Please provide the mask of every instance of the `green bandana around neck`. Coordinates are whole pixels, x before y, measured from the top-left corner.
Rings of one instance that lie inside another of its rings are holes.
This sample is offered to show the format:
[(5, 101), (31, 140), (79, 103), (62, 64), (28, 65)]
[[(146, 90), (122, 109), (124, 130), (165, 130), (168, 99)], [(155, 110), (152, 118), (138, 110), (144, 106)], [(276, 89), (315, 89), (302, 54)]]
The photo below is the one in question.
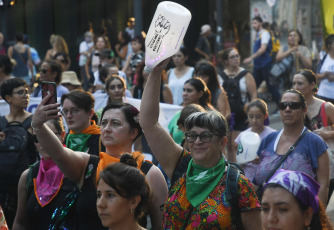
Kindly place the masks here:
[(77, 151), (84, 152), (88, 149), (87, 142), (91, 136), (91, 134), (86, 134), (81, 133), (77, 134), (69, 134), (66, 140), (66, 147), (74, 151)]
[(197, 165), (193, 161), (193, 159), (191, 159), (188, 165), (187, 173), (186, 178), (186, 196), (190, 203), (195, 207), (199, 206), (208, 196), (217, 185), (222, 177), (225, 170), (225, 160), (226, 159), (222, 158), (217, 165), (211, 168), (207, 169)]

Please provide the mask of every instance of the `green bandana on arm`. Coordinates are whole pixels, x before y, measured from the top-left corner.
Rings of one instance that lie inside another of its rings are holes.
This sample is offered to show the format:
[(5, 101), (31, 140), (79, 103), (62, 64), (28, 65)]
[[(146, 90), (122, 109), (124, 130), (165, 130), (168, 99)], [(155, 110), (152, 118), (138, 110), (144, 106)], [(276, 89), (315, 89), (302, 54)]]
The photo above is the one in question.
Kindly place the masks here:
[(91, 136), (91, 134), (84, 134), (80, 133), (78, 134), (70, 134), (67, 136), (66, 143), (66, 147), (74, 151), (86, 152), (88, 148), (87, 143), (87, 142)]
[(187, 173), (186, 178), (186, 196), (190, 203), (195, 207), (199, 206), (208, 196), (217, 185), (222, 177), (225, 170), (225, 160), (226, 159), (222, 158), (217, 165), (209, 169), (201, 167), (195, 164), (192, 158), (188, 165)]

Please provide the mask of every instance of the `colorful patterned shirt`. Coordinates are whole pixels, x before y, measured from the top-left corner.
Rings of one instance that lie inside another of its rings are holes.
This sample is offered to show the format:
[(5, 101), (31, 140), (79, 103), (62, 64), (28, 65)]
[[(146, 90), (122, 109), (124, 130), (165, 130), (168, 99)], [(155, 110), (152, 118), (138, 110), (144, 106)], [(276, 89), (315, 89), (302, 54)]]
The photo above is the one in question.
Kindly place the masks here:
[[(218, 184), (204, 201), (197, 207), (192, 208), (192, 207), (186, 196), (186, 176), (185, 174), (178, 179), (171, 188), (169, 195), (164, 208), (164, 229), (228, 229), (232, 229), (231, 216), (231, 208), (226, 197), (225, 189), (226, 171)], [(244, 212), (260, 208), (260, 205), (251, 183), (245, 176), (241, 175), (238, 181), (238, 185), (239, 207), (241, 212)], [(184, 151), (183, 155), (179, 161), (178, 165), (191, 153)], [(191, 213), (188, 212), (192, 209)]]

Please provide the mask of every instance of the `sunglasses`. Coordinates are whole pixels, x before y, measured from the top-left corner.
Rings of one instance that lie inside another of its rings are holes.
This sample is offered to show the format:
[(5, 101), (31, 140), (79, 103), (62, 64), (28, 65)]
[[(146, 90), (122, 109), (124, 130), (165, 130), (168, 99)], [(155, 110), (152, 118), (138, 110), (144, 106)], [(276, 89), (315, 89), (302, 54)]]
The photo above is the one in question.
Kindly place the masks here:
[(280, 102), (278, 105), (279, 110), (284, 110), (289, 106), (290, 109), (295, 110), (302, 108), (302, 103), (298, 102)]

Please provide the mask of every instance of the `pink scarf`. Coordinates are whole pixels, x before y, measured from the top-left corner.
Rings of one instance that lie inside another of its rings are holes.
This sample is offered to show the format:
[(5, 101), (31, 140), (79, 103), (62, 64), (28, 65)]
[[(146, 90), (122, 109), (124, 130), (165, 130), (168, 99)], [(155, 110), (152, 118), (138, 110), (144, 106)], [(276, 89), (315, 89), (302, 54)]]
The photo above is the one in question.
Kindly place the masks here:
[(64, 174), (62, 173), (58, 167), (53, 161), (52, 159), (46, 159), (42, 158), (40, 162), (38, 174), (35, 180), (35, 177), (34, 180), (34, 187), (35, 195), (39, 204), (43, 207), (52, 201), (52, 200), (58, 193), (61, 186), (62, 186)]

